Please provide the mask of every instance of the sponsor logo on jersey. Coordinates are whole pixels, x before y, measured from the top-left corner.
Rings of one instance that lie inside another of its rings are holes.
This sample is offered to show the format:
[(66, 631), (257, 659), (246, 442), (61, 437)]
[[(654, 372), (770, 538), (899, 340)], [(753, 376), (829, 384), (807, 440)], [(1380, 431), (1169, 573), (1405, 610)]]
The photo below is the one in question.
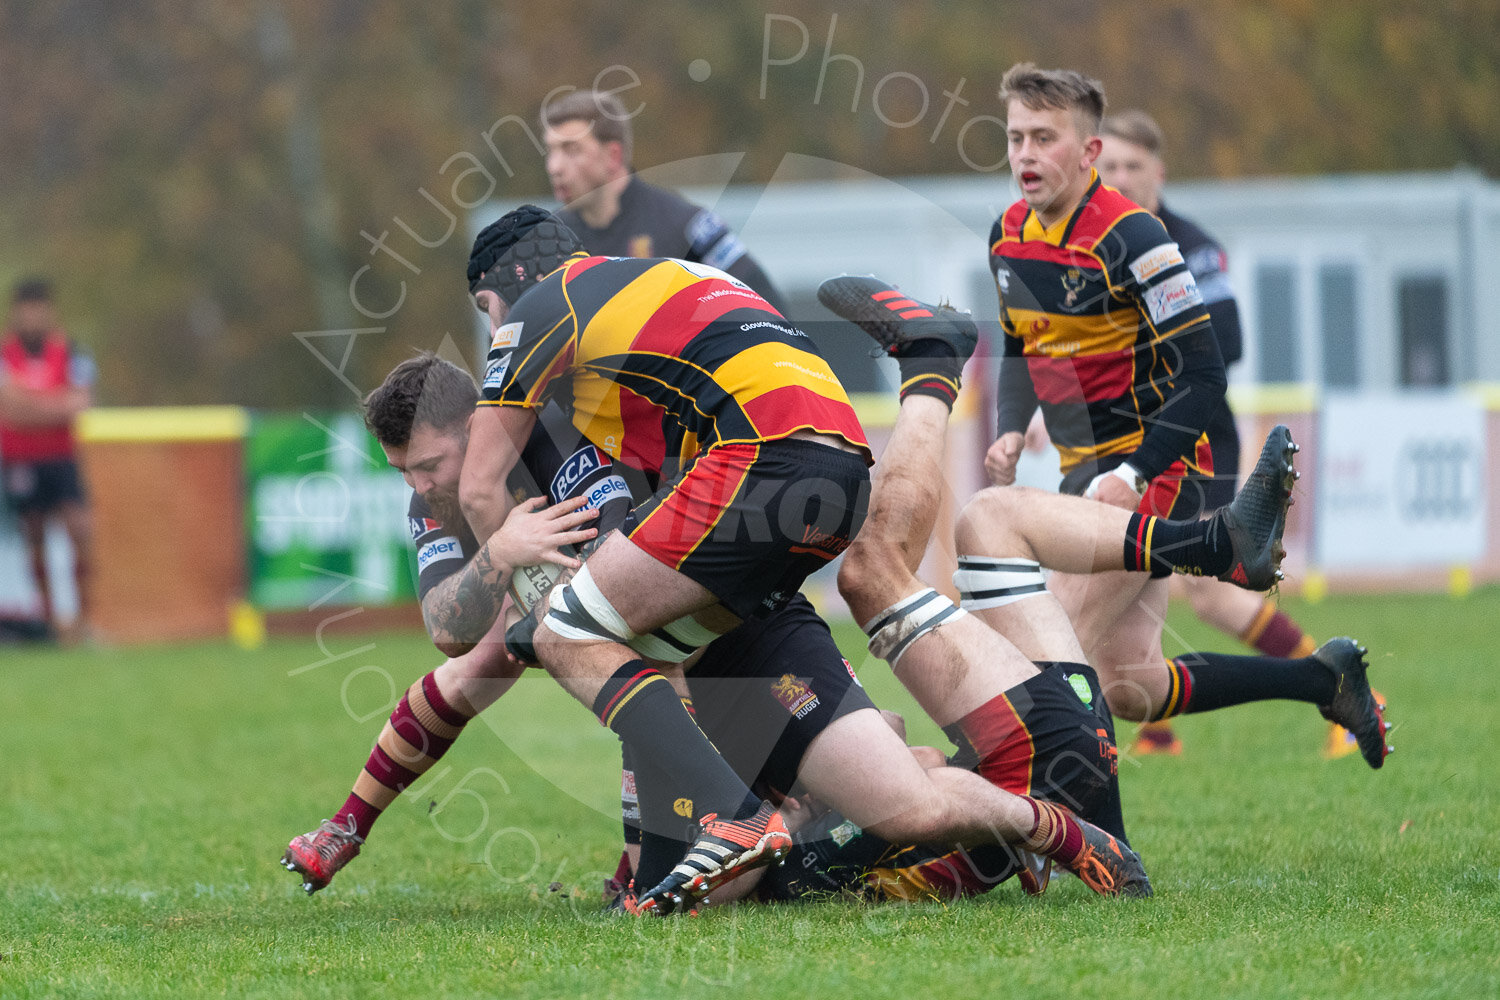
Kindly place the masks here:
[(443, 537), (420, 547), (417, 554), (419, 573), (423, 571), (432, 563), (443, 560), (456, 558), (461, 559), (462, 555), (461, 546), (457, 539), (450, 537)]
[(675, 814), (690, 819), (693, 815), (693, 800), (688, 798), (677, 798), (673, 804), (673, 810)]
[(790, 674), (785, 674), (771, 684), (771, 692), (784, 707), (795, 717), (801, 719), (819, 705), (819, 698), (802, 679)]
[(862, 684), (856, 674), (850, 662), (846, 658), (841, 660), (852, 681), (858, 686), (862, 687)]
[(508, 352), (501, 357), (488, 364), (483, 382), (483, 388), (498, 388), (503, 386), (513, 352)]
[(1146, 289), (1145, 302), (1149, 316), (1154, 324), (1159, 325), (1191, 308), (1203, 305), (1202, 297), (1191, 274), (1185, 271), (1165, 279), (1159, 284)]
[(1096, 733), (1100, 758), (1108, 763), (1110, 775), (1118, 775), (1118, 750), (1111, 739), (1107, 730), (1103, 728), (1097, 728)]
[(564, 461), (552, 480), (548, 489), (555, 503), (571, 495), (573, 491), (585, 477), (608, 464), (608, 458), (592, 445), (585, 445), (576, 451)]
[(492, 348), (507, 349), (514, 348), (519, 342), (522, 329), (524, 324), (520, 321), (501, 325), (496, 331), (491, 346)]
[[(802, 545), (823, 550), (830, 553), (830, 557), (842, 553), (850, 544), (849, 537), (842, 535), (835, 535), (815, 526), (805, 526), (801, 539)], [(791, 551), (798, 552), (807, 550), (800, 547), (792, 547)]]
[(629, 488), (624, 479), (618, 475), (610, 475), (595, 485), (588, 493), (584, 509), (599, 509), (608, 501), (618, 496), (629, 497)]
[(408, 517), (409, 529), (413, 542), (429, 532), (442, 528), (440, 522), (432, 518), (426, 518)]
[(1067, 674), (1067, 679), (1074, 692), (1086, 706), (1092, 706), (1093, 694), (1087, 679), (1081, 674)]
[(1145, 285), (1154, 277), (1173, 267), (1184, 264), (1184, 259), (1176, 243), (1166, 243), (1158, 246), (1144, 253), (1128, 266), (1137, 283)]

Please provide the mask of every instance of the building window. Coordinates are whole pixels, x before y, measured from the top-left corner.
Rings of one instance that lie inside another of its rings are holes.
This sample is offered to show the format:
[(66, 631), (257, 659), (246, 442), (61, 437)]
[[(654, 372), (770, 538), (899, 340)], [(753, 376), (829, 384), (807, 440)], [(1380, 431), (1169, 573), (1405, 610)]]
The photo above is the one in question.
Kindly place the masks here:
[(1346, 263), (1325, 263), (1319, 269), (1318, 277), (1322, 335), (1322, 379), (1324, 385), (1337, 388), (1355, 388), (1360, 384), (1359, 365), (1357, 278), (1354, 265)]
[(1259, 263), (1255, 275), (1255, 295), (1259, 352), (1258, 364), (1260, 381), (1269, 383), (1298, 381), (1300, 368), (1299, 358), (1300, 336), (1296, 295), (1296, 272), (1292, 265), (1285, 263)]
[(1398, 309), (1401, 376), (1401, 385), (1408, 387), (1433, 387), (1451, 385), (1448, 285), (1446, 277), (1439, 275), (1401, 277), (1398, 286)]

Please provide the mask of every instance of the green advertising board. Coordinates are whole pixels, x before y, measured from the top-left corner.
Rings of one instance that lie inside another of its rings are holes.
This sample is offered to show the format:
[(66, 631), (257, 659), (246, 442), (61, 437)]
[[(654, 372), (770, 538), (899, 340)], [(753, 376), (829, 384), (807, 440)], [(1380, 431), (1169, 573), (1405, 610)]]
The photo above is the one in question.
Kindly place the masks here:
[(410, 492), (356, 414), (305, 414), (295, 415), (261, 414), (253, 416), (245, 450), (251, 603), (265, 610), (310, 610), (326, 606), (391, 604), (415, 599), (414, 566), (406, 515)]

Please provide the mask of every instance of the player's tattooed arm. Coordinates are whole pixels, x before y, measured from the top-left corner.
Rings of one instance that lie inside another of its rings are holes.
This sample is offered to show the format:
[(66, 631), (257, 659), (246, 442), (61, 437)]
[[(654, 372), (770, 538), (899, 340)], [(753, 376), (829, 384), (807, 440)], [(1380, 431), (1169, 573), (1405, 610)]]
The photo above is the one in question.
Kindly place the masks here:
[(494, 560), (486, 544), (463, 567), (432, 588), (421, 602), (425, 626), (435, 645), (446, 655), (452, 657), (469, 651), (484, 637), (499, 616), (506, 591), (510, 569)]

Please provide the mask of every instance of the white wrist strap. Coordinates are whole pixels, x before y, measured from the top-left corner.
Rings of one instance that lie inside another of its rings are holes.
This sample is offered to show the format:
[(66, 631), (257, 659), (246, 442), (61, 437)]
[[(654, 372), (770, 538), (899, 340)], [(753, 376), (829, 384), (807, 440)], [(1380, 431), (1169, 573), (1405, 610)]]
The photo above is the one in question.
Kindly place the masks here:
[(1100, 483), (1107, 477), (1117, 478), (1126, 484), (1138, 498), (1144, 497), (1144, 491), (1138, 488), (1137, 484), (1145, 478), (1127, 461), (1109, 471), (1098, 475), (1091, 481), (1084, 495), (1088, 499), (1096, 498)]

